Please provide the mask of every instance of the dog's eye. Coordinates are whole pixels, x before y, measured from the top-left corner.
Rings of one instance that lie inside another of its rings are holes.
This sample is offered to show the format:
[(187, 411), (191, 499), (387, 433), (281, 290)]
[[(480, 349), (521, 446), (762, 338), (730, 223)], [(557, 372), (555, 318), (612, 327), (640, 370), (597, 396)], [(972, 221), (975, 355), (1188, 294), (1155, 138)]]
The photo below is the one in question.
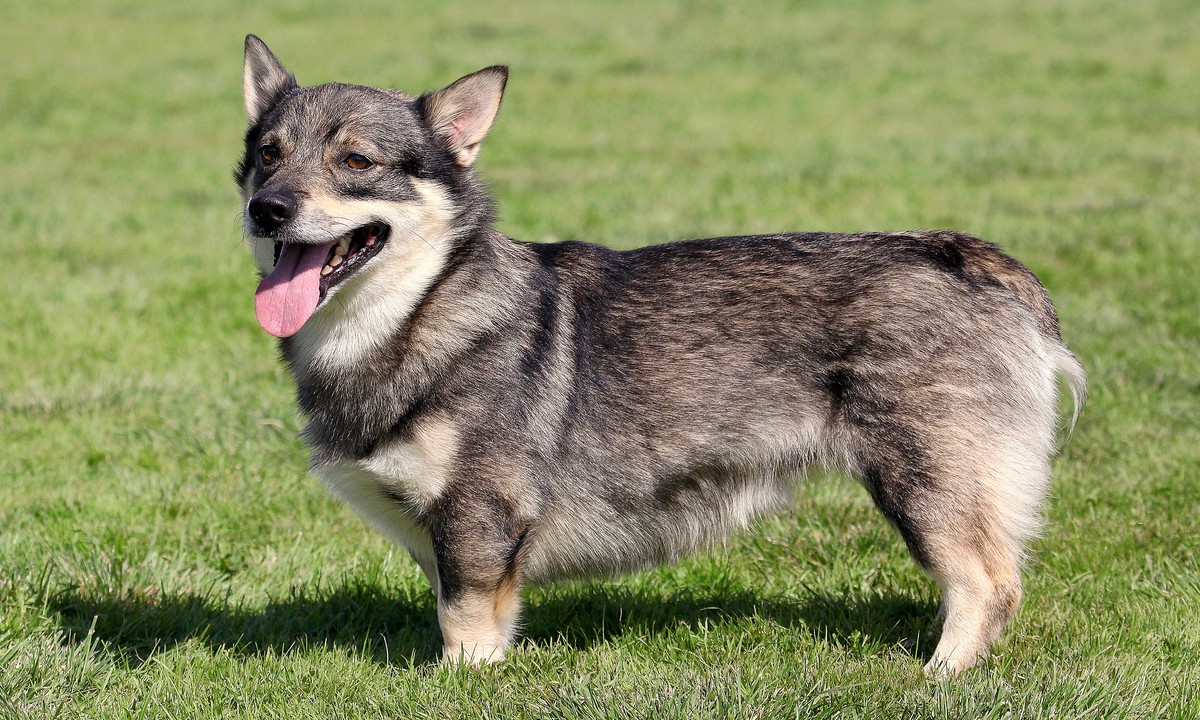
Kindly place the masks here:
[(372, 161), (360, 154), (350, 154), (344, 161), (346, 165), (352, 169), (359, 170), (363, 170), (367, 169), (373, 165)]
[(270, 164), (279, 159), (281, 153), (278, 147), (272, 144), (263, 145), (259, 150), (259, 156), (264, 164)]

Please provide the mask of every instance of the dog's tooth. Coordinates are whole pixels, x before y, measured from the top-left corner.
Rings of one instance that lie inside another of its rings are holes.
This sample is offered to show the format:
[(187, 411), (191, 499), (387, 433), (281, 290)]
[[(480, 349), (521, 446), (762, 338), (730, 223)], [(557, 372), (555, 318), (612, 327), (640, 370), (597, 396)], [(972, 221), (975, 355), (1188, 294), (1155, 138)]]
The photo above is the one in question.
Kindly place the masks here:
[(332, 267), (336, 267), (341, 264), (343, 259), (340, 255), (336, 255), (328, 261), (328, 266)]
[(320, 274), (323, 276), (327, 276), (334, 270), (330, 265), (326, 265), (322, 267)]
[(348, 245), (344, 244), (345, 242), (343, 240), (343, 244), (339, 244), (334, 250), (335, 256), (339, 256), (346, 255), (348, 251)]

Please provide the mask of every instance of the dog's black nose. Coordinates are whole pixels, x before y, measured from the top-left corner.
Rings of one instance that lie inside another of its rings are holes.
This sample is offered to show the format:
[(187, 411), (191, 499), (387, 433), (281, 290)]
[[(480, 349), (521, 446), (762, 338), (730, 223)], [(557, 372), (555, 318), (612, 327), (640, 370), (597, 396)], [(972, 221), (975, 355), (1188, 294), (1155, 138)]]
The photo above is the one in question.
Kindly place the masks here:
[(250, 201), (248, 207), (249, 214), (260, 227), (267, 231), (273, 231), (297, 214), (297, 203), (294, 196), (276, 191), (264, 191), (256, 194)]

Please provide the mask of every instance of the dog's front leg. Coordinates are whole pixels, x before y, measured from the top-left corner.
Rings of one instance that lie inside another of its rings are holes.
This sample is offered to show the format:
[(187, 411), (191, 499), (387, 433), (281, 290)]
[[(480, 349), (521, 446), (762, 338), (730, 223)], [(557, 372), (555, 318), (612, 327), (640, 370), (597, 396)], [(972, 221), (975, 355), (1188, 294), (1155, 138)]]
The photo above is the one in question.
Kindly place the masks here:
[(494, 508), (489, 508), (491, 518), (471, 514), (447, 513), (435, 525), (434, 535), (438, 577), (437, 598), (438, 618), (444, 641), (442, 662), (478, 664), (502, 660), (517, 631), (520, 611), (520, 551), (525, 529), (509, 518), (496, 518)]
[(439, 592), (438, 603), (438, 618), (444, 640), (442, 660), (444, 664), (478, 664), (502, 660), (515, 633), (516, 621), (519, 611), (519, 594), (514, 584), (503, 587), (462, 589), (449, 596)]

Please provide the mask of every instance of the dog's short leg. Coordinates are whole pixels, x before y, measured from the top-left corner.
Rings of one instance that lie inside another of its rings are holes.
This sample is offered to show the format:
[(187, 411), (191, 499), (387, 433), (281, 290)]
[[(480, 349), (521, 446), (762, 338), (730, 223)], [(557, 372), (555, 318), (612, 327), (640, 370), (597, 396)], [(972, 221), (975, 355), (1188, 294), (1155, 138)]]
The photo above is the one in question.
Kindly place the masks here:
[(1022, 593), (1018, 567), (1015, 562), (1006, 562), (994, 555), (990, 557), (965, 544), (960, 544), (956, 550), (948, 550), (945, 554), (960, 553), (953, 562), (943, 562), (929, 568), (930, 572), (943, 589), (945, 614), (941, 638), (924, 670), (931, 674), (954, 674), (973, 666), (986, 655), (1014, 614), (1021, 600)]
[(487, 523), (492, 531), (485, 530), (482, 523), (470, 523), (471, 515), (451, 515), (456, 522), (439, 523), (435, 532), (438, 586), (437, 608), (444, 644), (442, 662), (477, 664), (501, 660), (516, 634), (519, 626), (521, 578), (518, 559), (523, 535), (512, 522)]
[[(880, 509), (898, 529), (914, 557), (940, 585), (944, 595), (939, 614), (943, 620), (942, 636), (926, 668), (926, 672), (955, 674), (976, 664), (987, 653), (1017, 609), (1022, 596), (1020, 565), (1024, 542), (1035, 530), (1045, 480), (1037, 467), (998, 468), (994, 461), (965, 453), (935, 458), (910, 444), (902, 452), (890, 451), (878, 442), (859, 456), (865, 482)], [(1005, 478), (1003, 471), (1019, 471), (1026, 476)], [(939, 453), (944, 453), (949, 445), (939, 442)]]
[(449, 663), (477, 664), (502, 660), (515, 633), (520, 608), (519, 589), (515, 582), (506, 582), (495, 588), (462, 588), (449, 597), (440, 594), (438, 600), (438, 617), (444, 640), (442, 662)]
[(963, 447), (945, 474), (954, 490), (947, 501), (932, 506), (926, 543), (931, 549), (927, 569), (943, 589), (946, 615), (939, 644), (926, 668), (927, 672), (956, 673), (975, 664), (981, 656), (985, 656), (1016, 612), (1022, 598), (1021, 566), (1028, 542), (1040, 529), (1042, 508), (1049, 483), (1048, 447), (1052, 439), (1049, 429), (1041, 442), (995, 437), (971, 445), (991, 448), (982, 456)]

